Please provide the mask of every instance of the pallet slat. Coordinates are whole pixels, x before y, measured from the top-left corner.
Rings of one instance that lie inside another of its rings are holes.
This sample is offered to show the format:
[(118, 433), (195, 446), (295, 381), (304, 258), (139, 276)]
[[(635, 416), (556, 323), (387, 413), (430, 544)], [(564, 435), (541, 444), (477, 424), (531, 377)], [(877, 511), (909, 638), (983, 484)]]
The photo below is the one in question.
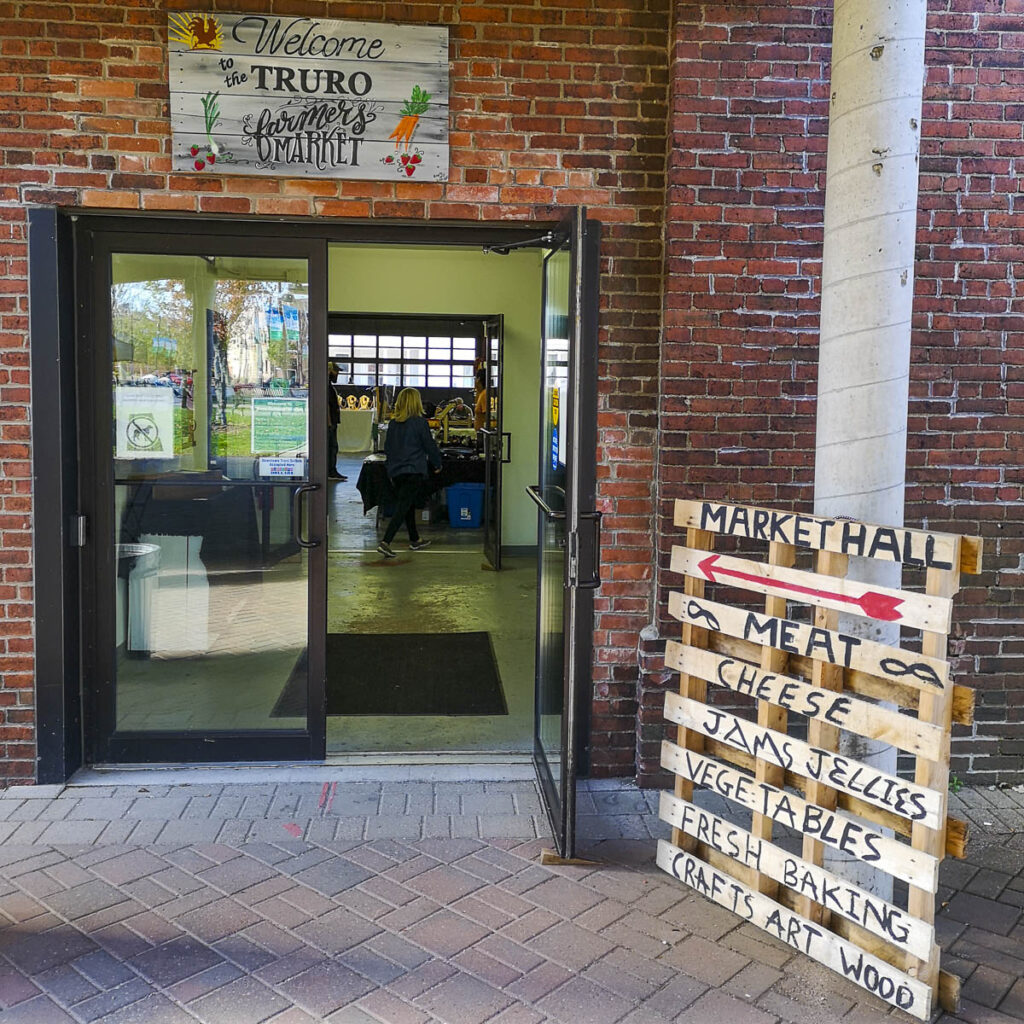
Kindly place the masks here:
[(673, 547), (670, 568), (675, 572), (758, 593), (780, 593), (795, 601), (886, 621), (895, 621), (904, 626), (932, 631), (949, 632), (953, 602), (948, 598), (926, 595), (843, 579), (837, 580), (800, 570), (774, 567), (752, 560), (691, 550), (685, 547)]
[(811, 922), (761, 893), (755, 891), (670, 843), (659, 840), (657, 857), (657, 865), (703, 895), (815, 960), (827, 966), (896, 1007), (923, 1021), (930, 1018), (933, 993), (931, 988), (837, 935)]

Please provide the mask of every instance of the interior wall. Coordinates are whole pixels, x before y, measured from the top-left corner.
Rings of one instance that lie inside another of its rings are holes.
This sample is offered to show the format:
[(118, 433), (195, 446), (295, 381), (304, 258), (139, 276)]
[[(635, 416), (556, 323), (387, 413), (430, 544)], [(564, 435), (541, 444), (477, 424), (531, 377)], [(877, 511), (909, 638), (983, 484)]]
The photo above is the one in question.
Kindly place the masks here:
[(534, 546), (536, 542), (536, 512), (524, 489), (536, 481), (539, 421), (541, 289), (542, 251), (534, 249), (516, 250), (506, 256), (484, 253), (481, 249), (374, 245), (336, 245), (330, 247), (328, 298), (330, 312), (357, 313), (409, 313), (467, 315), (504, 314), (504, 430), (511, 433), (512, 462), (503, 468), (502, 543), (506, 546)]

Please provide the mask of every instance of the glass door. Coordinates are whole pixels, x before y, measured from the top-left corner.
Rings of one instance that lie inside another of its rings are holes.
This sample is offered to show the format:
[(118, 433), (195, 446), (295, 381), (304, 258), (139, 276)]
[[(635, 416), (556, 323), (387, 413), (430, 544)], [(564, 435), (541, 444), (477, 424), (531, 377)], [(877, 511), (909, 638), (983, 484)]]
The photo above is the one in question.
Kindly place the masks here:
[(92, 760), (103, 762), (250, 760), (323, 756), (324, 547), (326, 448), (326, 341), (322, 257), (315, 247), (283, 240), (159, 237), (141, 233), (93, 234), (91, 314), (85, 319), (83, 405), (88, 411), (82, 455), (95, 469), (95, 486), (86, 497), (89, 525), (86, 548), (92, 693), (89, 735)]
[(544, 262), (542, 329), (539, 482), (528, 490), (538, 509), (538, 614), (535, 707), (534, 760), (559, 856), (572, 857), (575, 851), (575, 783), (577, 774), (586, 770), (590, 667), (592, 644), (593, 592), (598, 585), (600, 515), (594, 510), (596, 479), (596, 442), (598, 227), (580, 209), (564, 224)]
[(501, 533), (502, 465), (510, 456), (506, 449), (506, 440), (503, 433), (502, 400), (503, 316), (499, 316), (485, 322), (486, 356), (482, 374), (478, 376), (478, 391), (475, 410), (475, 424), (483, 440), (483, 451), (485, 467), (485, 480), (483, 510), (484, 554), (491, 569), (501, 570)]

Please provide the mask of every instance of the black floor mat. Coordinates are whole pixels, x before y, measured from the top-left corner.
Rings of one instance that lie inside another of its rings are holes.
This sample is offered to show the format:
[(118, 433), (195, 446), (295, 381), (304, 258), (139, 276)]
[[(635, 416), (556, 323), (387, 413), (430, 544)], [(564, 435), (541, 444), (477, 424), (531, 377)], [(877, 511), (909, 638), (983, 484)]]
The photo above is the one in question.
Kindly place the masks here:
[[(492, 716), (509, 714), (489, 634), (484, 632), (436, 634), (328, 634), (326, 664), (327, 715), (469, 715)], [(307, 656), (303, 651), (271, 713), (272, 717), (306, 717)]]

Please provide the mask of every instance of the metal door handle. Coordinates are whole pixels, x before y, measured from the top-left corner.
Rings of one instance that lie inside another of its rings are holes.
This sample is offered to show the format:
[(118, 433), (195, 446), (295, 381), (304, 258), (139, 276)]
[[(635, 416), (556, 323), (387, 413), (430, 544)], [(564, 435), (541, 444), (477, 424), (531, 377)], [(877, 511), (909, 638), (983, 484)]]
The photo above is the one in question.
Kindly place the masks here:
[(548, 518), (558, 520), (564, 520), (567, 514), (563, 511), (559, 512), (551, 509), (539, 492), (540, 488), (536, 485), (529, 485), (526, 489), (527, 493), (535, 503), (544, 513)]
[(579, 589), (591, 590), (599, 588), (601, 584), (600, 569), (601, 537), (601, 526), (602, 512), (598, 511), (580, 513), (580, 520), (592, 522), (594, 526), (593, 557), (593, 569), (590, 579), (577, 583)]
[(305, 539), (302, 535), (302, 496), (306, 493), (311, 493), (320, 490), (320, 484), (307, 484), (294, 489), (292, 500), (293, 538), (301, 548), (308, 549), (320, 546), (320, 541)]

